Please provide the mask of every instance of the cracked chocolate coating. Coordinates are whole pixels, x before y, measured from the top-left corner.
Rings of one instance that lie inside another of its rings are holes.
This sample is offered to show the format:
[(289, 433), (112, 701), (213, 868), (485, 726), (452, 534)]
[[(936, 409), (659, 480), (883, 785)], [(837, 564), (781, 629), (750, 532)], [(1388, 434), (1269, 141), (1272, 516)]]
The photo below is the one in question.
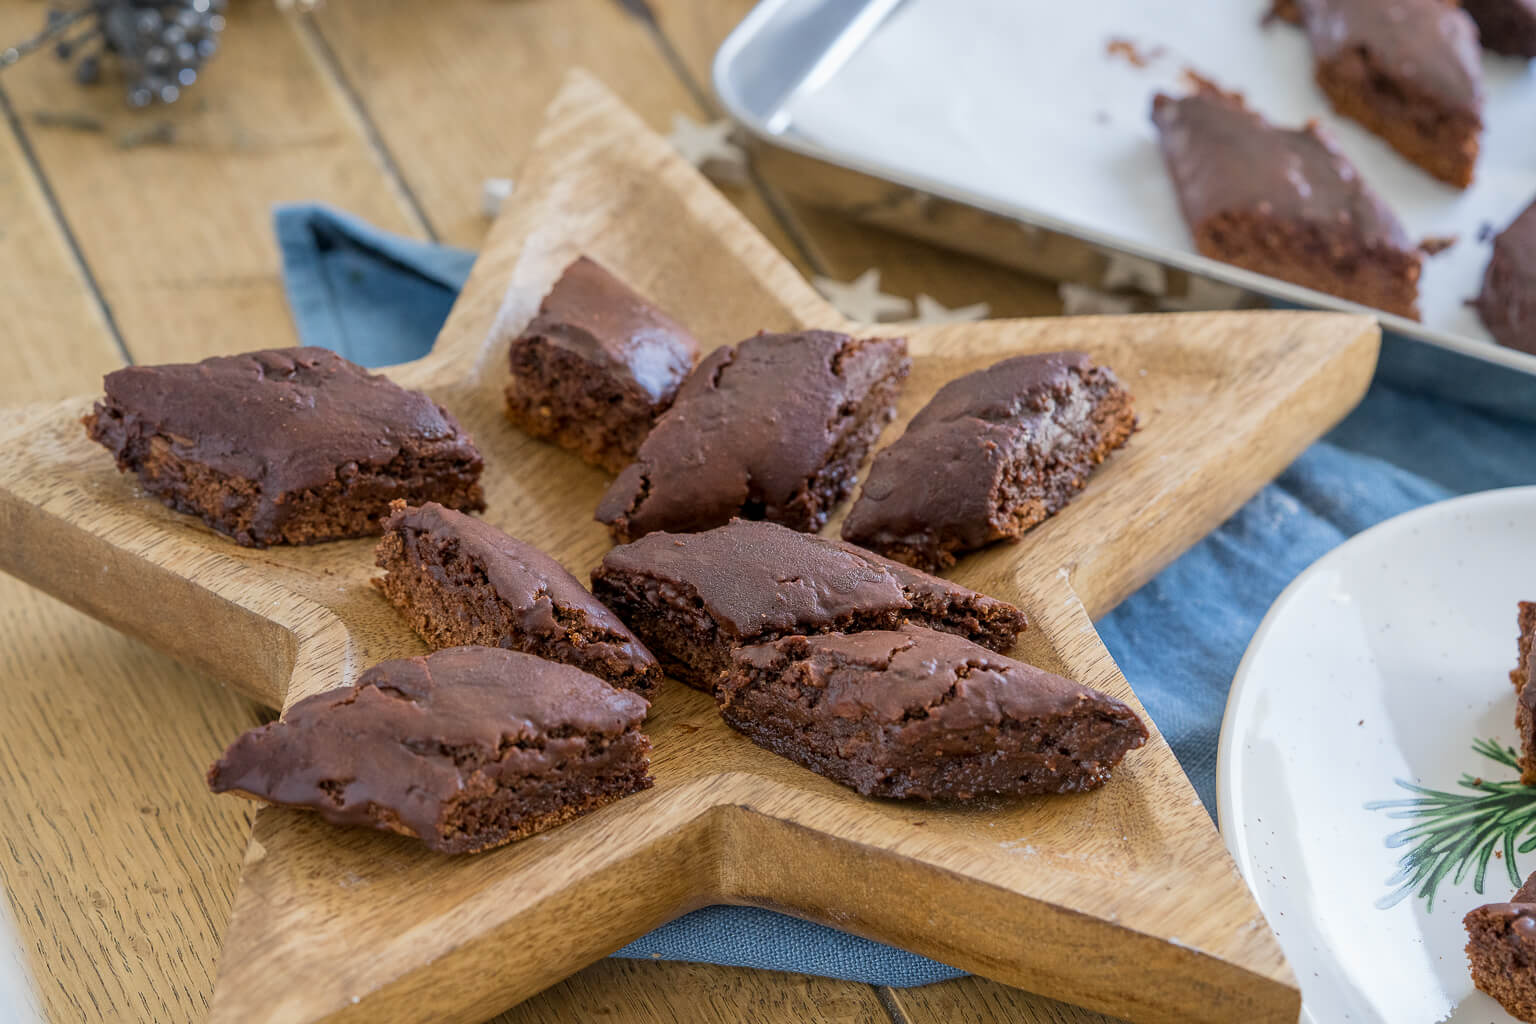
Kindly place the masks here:
[[(1119, 387), (1114, 374), (1079, 351), (1015, 356), (947, 383), (914, 418), (901, 438), (877, 454), (860, 496), (843, 525), (842, 537), (888, 553), (899, 547), (927, 559), (916, 563), (931, 568), (945, 563), (941, 552), (974, 550), (1005, 536), (1017, 535), (1008, 503), (1025, 501), (1025, 494), (1009, 495), (1007, 471), (1035, 452), (1044, 463), (1039, 476), (1052, 475), (1077, 484), (1093, 470), (1092, 455), (1102, 438), (1092, 419), (1097, 402)], [(1058, 499), (1039, 480), (1045, 515), (1053, 514), (1073, 490)]]
[(741, 638), (794, 629), (820, 630), (859, 614), (911, 608), (898, 577), (860, 552), (770, 523), (736, 520), (723, 527), (693, 534), (652, 533), (635, 542), (611, 549), (593, 576), (599, 579), (607, 575), (642, 574), (648, 579), (673, 585), (697, 595), (705, 612), (729, 634)]
[(381, 470), (403, 453), (462, 462), (467, 473), (478, 477), (483, 460), (455, 419), (421, 392), (407, 390), (320, 347), (302, 347), (209, 358), (198, 363), (127, 367), (105, 375), (106, 401), (96, 403), (91, 436), (114, 451), (123, 469), (123, 453), (133, 444), (154, 434), (166, 437), (176, 458), (259, 484), (259, 502), (251, 532), (264, 539), (284, 521), (283, 497), (348, 479), (361, 468)]
[(1106, 694), (988, 650), (961, 637), (910, 624), (899, 629), (789, 637), (737, 650), (715, 693), (724, 720), (759, 745), (864, 794), (904, 799), (969, 800), (981, 795), (1076, 792), (1102, 786), (1126, 752), (1144, 744), (1148, 730), (1130, 708)]
[(1536, 352), (1536, 202), (1532, 202), (1494, 241), (1492, 255), (1486, 271), (1482, 288), (1475, 304), (1482, 320), (1500, 344), (1529, 352)]
[(244, 733), (209, 770), (209, 786), (215, 792), (240, 791), (278, 804), (312, 808), (333, 824), (375, 827), (419, 837), (437, 849), (453, 849), (443, 831), (445, 809), (465, 791), (504, 785), (515, 786), (559, 776), (562, 762), (579, 760), (591, 741), (612, 740), (641, 725), (649, 704), (633, 692), (617, 689), (578, 669), (500, 648), (458, 647), (415, 658), (382, 662), (365, 672), (355, 685), (308, 697), (289, 708), (282, 719)]
[[(1116, 699), (1027, 664), (1002, 656), (956, 635), (909, 624), (896, 631), (876, 630), (847, 634), (824, 634), (812, 637), (791, 636), (766, 644), (738, 649), (734, 656), (737, 664), (766, 672), (787, 658), (802, 664), (805, 683), (821, 690), (817, 714), (889, 724), (924, 723), (922, 731), (937, 733), (995, 725), (1007, 718), (1020, 719), (1067, 713), (1087, 701), (1128, 716), (1132, 712)], [(941, 738), (938, 746), (924, 749), (943, 752)]]
[[(834, 457), (838, 443), (873, 416), (886, 423), (894, 414), (894, 406), (860, 412), (860, 405), (875, 390), (905, 376), (909, 369), (904, 338), (858, 339), (825, 330), (789, 334), (761, 334), (710, 353), (682, 385), (671, 408), (658, 421), (631, 464), (616, 479), (598, 506), (597, 518), (626, 540), (657, 530), (707, 530), (741, 514), (815, 530), (825, 521), (825, 513), (806, 510), (807, 490), (816, 490), (818, 476)], [(852, 485), (848, 477), (825, 482), (833, 497)]]
[(1479, 117), (1483, 101), (1480, 48), (1476, 26), (1457, 4), (1436, 0), (1296, 0), (1314, 53), (1320, 63), (1329, 62), (1352, 50), (1368, 50), (1374, 63), (1395, 79), (1412, 84), (1439, 99), (1444, 105)]
[(728, 525), (696, 534), (653, 533), (633, 543), (610, 550), (594, 574), (594, 583), (607, 576), (644, 578), (650, 587), (665, 585), (671, 594), (695, 594), (703, 611), (730, 637), (745, 638), (788, 631), (820, 631), (854, 619), (885, 613), (925, 612), (940, 615), (954, 606), (964, 606), (991, 617), (986, 630), (1006, 635), (1006, 644), (1025, 626), (1024, 615), (1011, 605), (848, 544), (794, 531), (772, 523), (734, 519)]
[(687, 330), (590, 258), (582, 256), (569, 265), (542, 302), (538, 313), (523, 332), (521, 338), (539, 338), (572, 352), (605, 372), (630, 384), (653, 405), (665, 404), (672, 397), (698, 357), (698, 343)]
[(1277, 128), (1243, 106), (1240, 98), (1206, 86), (1179, 100), (1161, 93), (1154, 98), (1153, 116), (1184, 215), (1192, 229), (1210, 217), (1229, 212), (1255, 212), (1278, 218), (1349, 226), (1363, 244), (1380, 244), (1406, 251), (1414, 248), (1396, 215), (1361, 179), (1353, 165), (1339, 152), (1330, 136), (1313, 122), (1298, 130)]

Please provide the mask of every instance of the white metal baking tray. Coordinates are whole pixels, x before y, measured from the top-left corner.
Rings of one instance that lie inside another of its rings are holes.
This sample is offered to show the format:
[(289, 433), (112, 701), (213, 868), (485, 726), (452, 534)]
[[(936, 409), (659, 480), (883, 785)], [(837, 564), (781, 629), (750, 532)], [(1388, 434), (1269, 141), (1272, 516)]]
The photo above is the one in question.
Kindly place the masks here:
[[(732, 116), (774, 146), (1024, 223), (1304, 306), (1360, 311), (1348, 302), (1206, 259), (1195, 251), (1164, 169), (1148, 113), (1155, 92), (1188, 92), (1183, 72), (1190, 68), (1246, 95), (1251, 105), (1281, 126), (1317, 118), (1327, 126), (1366, 179), (1396, 209), (1412, 237), (1458, 236), (1452, 249), (1427, 260), (1421, 285), (1422, 323), (1377, 313), (1389, 331), (1534, 373), (1536, 357), (1496, 345), (1465, 301), (1477, 293), (1490, 250), (1486, 230), (1505, 226), (1536, 194), (1536, 68), (1526, 62), (1486, 55), (1487, 125), (1475, 185), (1464, 193), (1437, 183), (1356, 124), (1334, 115), (1313, 80), (1311, 55), (1302, 32), (1288, 25), (1260, 26), (1271, 0), (1094, 0), (1065, 4), (1040, 0), (764, 0), (733, 33), (715, 57), (714, 88)], [(1129, 41), (1146, 60), (1143, 67), (1107, 50), (1113, 39)]]

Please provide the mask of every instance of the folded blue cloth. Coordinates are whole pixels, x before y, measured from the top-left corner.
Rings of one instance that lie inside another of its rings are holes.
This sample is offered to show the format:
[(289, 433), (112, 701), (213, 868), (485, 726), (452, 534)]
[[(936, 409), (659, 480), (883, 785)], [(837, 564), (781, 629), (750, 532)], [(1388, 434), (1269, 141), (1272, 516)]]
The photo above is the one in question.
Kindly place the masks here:
[[(1213, 814), (1217, 740), (1229, 685), (1258, 622), (1283, 588), (1304, 568), (1347, 537), (1400, 512), (1459, 493), (1536, 482), (1536, 378), (1402, 339), (1388, 338), (1373, 387), (1360, 407), (1224, 524), (1097, 624), (1104, 641)], [(382, 366), (413, 359), (429, 351), (473, 259), (473, 254), (393, 236), (340, 212), (313, 205), (294, 205), (275, 212), (286, 286), (299, 335), (305, 343), (329, 347), (366, 366)], [(614, 955), (770, 968), (893, 986), (924, 985), (963, 973), (932, 960), (780, 914), (751, 908), (711, 907), (674, 920)]]

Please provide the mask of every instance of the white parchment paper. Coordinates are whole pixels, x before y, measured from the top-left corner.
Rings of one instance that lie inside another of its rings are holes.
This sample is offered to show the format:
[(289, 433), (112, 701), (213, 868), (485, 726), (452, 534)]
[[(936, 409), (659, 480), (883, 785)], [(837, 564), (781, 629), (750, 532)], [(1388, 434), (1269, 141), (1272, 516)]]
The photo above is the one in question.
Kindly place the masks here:
[[(1148, 113), (1155, 92), (1187, 93), (1182, 74), (1187, 67), (1247, 96), (1248, 103), (1278, 125), (1295, 126), (1313, 117), (1324, 123), (1364, 177), (1396, 210), (1413, 238), (1457, 235), (1457, 245), (1427, 261), (1420, 291), (1425, 325), (1469, 339), (1492, 340), (1465, 301), (1478, 292), (1490, 247), (1477, 236), (1485, 225), (1503, 227), (1536, 196), (1536, 71), (1528, 62), (1488, 55), (1483, 59), (1488, 95), (1482, 153), (1474, 186), (1465, 192), (1440, 184), (1356, 124), (1334, 115), (1313, 79), (1313, 61), (1302, 31), (1286, 24), (1260, 27), (1268, 0), (907, 0), (842, 66), (790, 100), (787, 130), (840, 152), (860, 154), (863, 163), (895, 168), (989, 199), (1060, 218), (1069, 223), (1163, 250), (1195, 251), (1166, 175)], [(1126, 39), (1152, 58), (1145, 68), (1105, 52), (1110, 39)]]

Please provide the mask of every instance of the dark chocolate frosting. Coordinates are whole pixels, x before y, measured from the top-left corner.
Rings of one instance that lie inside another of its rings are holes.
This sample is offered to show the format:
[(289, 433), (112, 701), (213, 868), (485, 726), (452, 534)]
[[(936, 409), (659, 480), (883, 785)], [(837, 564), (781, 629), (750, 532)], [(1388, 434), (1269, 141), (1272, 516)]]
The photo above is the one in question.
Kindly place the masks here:
[(698, 355), (698, 343), (687, 330), (590, 258), (582, 256), (569, 265), (543, 300), (539, 312), (523, 332), (522, 338), (538, 337), (566, 349), (615, 376), (628, 381), (654, 405), (669, 400), (688, 373)]
[(910, 610), (941, 616), (944, 609), (965, 609), (964, 614), (989, 617), (988, 629), (1010, 642), (1026, 626), (1023, 614), (1011, 605), (849, 544), (791, 530), (771, 522), (739, 520), (695, 535), (656, 532), (611, 550), (594, 573), (594, 581), (608, 575), (645, 577), (657, 585), (675, 588), (679, 596), (695, 595), (706, 612), (736, 639), (792, 630), (812, 631), (832, 628), (850, 620)]
[(303, 347), (210, 358), (198, 363), (127, 367), (105, 375), (106, 404), (97, 403), (96, 414), (122, 421), (110, 434), (126, 446), (135, 439), (159, 434), (167, 438), (175, 455), (232, 477), (254, 480), (261, 487), (261, 505), (253, 523), (258, 536), (281, 518), (280, 496), (318, 488), (363, 468), (385, 468), (404, 451), (463, 461), (477, 475), (481, 465), (480, 455), (454, 418), (422, 392), (406, 390), (383, 376), (372, 374), (325, 348)]
[(1092, 414), (1095, 402), (1081, 384), (1083, 375), (1092, 372), (1114, 377), (1079, 351), (1016, 356), (947, 383), (912, 420), (903, 436), (876, 456), (860, 497), (842, 526), (845, 539), (869, 541), (873, 547), (902, 542), (919, 549), (932, 546), (940, 536), (958, 542), (958, 550), (972, 550), (998, 539), (999, 487), (1005, 466), (1018, 461), (1026, 450), (1036, 450), (1044, 460), (1073, 427), (1080, 427)]
[(830, 331), (807, 331), (793, 334), (762, 334), (710, 353), (682, 385), (671, 409), (662, 416), (641, 446), (636, 459), (613, 483), (597, 508), (597, 520), (611, 525), (623, 520), (630, 538), (655, 530), (699, 530), (721, 525), (751, 506), (761, 510), (760, 518), (777, 521), (794, 518), (789, 508), (829, 457), (850, 404), (858, 404), (881, 380), (908, 372), (903, 338), (857, 339)]
[(1536, 202), (1534, 202), (1494, 239), (1492, 255), (1485, 273), (1482, 289), (1475, 303), (1481, 318), (1501, 345), (1536, 353)]
[(1365, 244), (1378, 244), (1405, 251), (1414, 248), (1397, 217), (1360, 177), (1352, 164), (1338, 151), (1330, 137), (1314, 122), (1300, 130), (1278, 129), (1244, 106), (1239, 98), (1205, 85), (1192, 95), (1177, 100), (1161, 93), (1154, 98), (1152, 114), (1186, 220), (1193, 226), (1221, 213), (1260, 212), (1277, 218), (1313, 222), (1349, 230)]
[(1145, 738), (1145, 729), (1128, 706), (1108, 695), (991, 651), (957, 635), (908, 624), (896, 631), (877, 630), (854, 633), (788, 637), (766, 644), (739, 649), (734, 656), (738, 663), (760, 671), (772, 671), (784, 657), (801, 663), (799, 681), (823, 691), (816, 704), (817, 714), (884, 724), (921, 723), (921, 730), (942, 744), (940, 734), (996, 726), (1006, 720), (1018, 721), (1067, 714), (1088, 704), (1109, 715), (1128, 718)]
[(1480, 45), (1475, 23), (1457, 4), (1441, 0), (1296, 0), (1311, 44), (1318, 62), (1327, 62), (1353, 49), (1369, 52), (1371, 63), (1399, 81), (1410, 83), (1449, 106), (1480, 116), (1483, 99)]
[(610, 572), (637, 573), (696, 594), (711, 617), (738, 638), (793, 629), (823, 629), (858, 614), (911, 608), (897, 576), (862, 552), (767, 522), (734, 520), (725, 526), (695, 534), (653, 533), (608, 552), (594, 577)]
[(649, 704), (633, 692), (617, 689), (576, 668), (497, 648), (460, 646), (422, 657), (383, 662), (366, 671), (356, 684), (307, 698), (290, 707), (282, 719), (244, 733), (209, 770), (209, 786), (216, 792), (239, 791), (279, 804), (312, 808), (332, 823), (385, 829), (419, 837), (438, 849), (445, 845), (439, 831), (446, 805), (469, 788), (558, 775), (561, 762), (581, 756), (589, 741), (610, 740), (641, 725)]
[(551, 556), (481, 520), (431, 501), (418, 508), (396, 508), (385, 523), (385, 531), (412, 531), (449, 539), (484, 568), (487, 581), (512, 614), (518, 627), (527, 634), (558, 645), (572, 632), (566, 622), (578, 616), (583, 637), (561, 660), (580, 665), (585, 661), (600, 663), (609, 658), (617, 658), (640, 670), (657, 665), (656, 660), (630, 629)]

